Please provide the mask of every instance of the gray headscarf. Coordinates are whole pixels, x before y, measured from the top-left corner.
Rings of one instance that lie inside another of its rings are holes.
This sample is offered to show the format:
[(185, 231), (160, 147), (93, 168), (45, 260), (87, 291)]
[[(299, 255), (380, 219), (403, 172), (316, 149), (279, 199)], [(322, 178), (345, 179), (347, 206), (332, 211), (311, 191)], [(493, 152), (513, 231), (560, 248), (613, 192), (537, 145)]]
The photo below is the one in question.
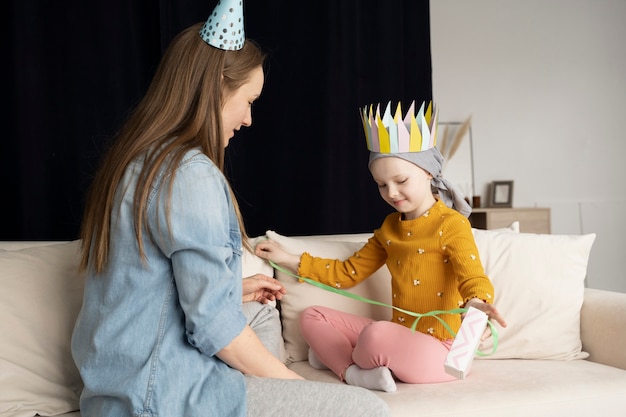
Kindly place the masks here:
[(428, 172), (432, 175), (431, 185), (434, 191), (438, 193), (440, 199), (447, 206), (456, 210), (468, 218), (471, 213), (472, 209), (463, 197), (455, 188), (452, 184), (441, 176), (441, 172), (444, 159), (438, 149), (434, 147), (427, 150), (419, 152), (389, 153), (384, 153), (370, 152), (368, 166), (369, 167), (374, 160), (386, 157), (398, 157), (414, 164)]

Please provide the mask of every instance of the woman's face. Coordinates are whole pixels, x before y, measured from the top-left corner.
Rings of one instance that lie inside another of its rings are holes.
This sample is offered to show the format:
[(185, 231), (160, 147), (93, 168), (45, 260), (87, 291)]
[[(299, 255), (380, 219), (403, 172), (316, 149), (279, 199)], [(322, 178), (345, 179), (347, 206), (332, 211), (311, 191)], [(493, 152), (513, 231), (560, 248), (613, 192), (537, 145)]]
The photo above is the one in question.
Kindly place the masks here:
[(252, 119), (251, 108), (254, 101), (260, 96), (264, 81), (264, 76), (262, 67), (258, 67), (251, 72), (250, 79), (238, 89), (231, 92), (226, 96), (222, 112), (222, 123), (224, 135), (224, 148), (228, 145), (229, 141), (242, 126), (249, 127), (252, 123)]

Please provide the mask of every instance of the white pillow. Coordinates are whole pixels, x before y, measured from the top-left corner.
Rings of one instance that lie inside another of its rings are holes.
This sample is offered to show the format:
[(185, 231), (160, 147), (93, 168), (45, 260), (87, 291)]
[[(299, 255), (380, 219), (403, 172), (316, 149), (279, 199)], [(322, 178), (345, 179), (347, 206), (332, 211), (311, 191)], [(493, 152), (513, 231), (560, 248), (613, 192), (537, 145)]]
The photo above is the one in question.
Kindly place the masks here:
[[(579, 323), (584, 290), (584, 281), (588, 256), (596, 235), (572, 236), (525, 234), (516, 233), (519, 227), (517, 221), (508, 228), (495, 230), (473, 229), (482, 262), (495, 287), (496, 305), (509, 324), (505, 330), (496, 324), (499, 335), (499, 344), (497, 352), (484, 358), (570, 359), (587, 357), (581, 350)], [(391, 318), (391, 309), (371, 305), (320, 289), (309, 284), (299, 282), (291, 276), (277, 270), (275, 275), (287, 288), (288, 292), (281, 302), (283, 325), (283, 334), (290, 361), (306, 360), (308, 347), (299, 330), (298, 317), (303, 309), (312, 305), (323, 305), (356, 314), (366, 315), (377, 320)], [(268, 230), (267, 236), (281, 244), (286, 251), (293, 253), (308, 252), (315, 256), (343, 259), (351, 255), (362, 246), (370, 235), (364, 234), (361, 242), (346, 242), (336, 241), (337, 235), (325, 240), (319, 236), (305, 237), (287, 237)], [(350, 290), (364, 297), (390, 304), (390, 276), (386, 267), (382, 267), (376, 274)], [(482, 344), (480, 348), (484, 353), (491, 353), (493, 345), (493, 338)]]
[[(261, 273), (270, 277), (274, 277), (274, 270), (265, 259), (259, 257), (245, 249), (244, 248), (242, 256), (242, 277), (245, 278), (252, 276), (258, 273)], [(250, 244), (253, 250), (259, 240), (266, 239), (264, 236), (249, 238)]]
[(13, 417), (32, 416), (37, 413), (43, 415), (54, 415), (71, 412), (79, 408), (78, 400), (82, 387), (82, 382), (72, 359), (70, 351), (70, 341), (74, 323), (82, 302), (84, 278), (77, 273), (79, 241), (12, 251), (0, 251), (0, 333), (2, 340), (0, 344), (0, 415)]
[[(371, 317), (377, 320), (390, 320), (392, 313), (390, 308), (369, 304), (327, 291), (305, 283), (301, 283), (292, 276), (277, 269), (275, 276), (287, 288), (287, 293), (280, 303), (283, 328), (283, 336), (289, 361), (307, 360), (308, 346), (301, 334), (298, 321), (300, 313), (307, 307), (315, 305), (321, 305), (356, 314)], [(282, 245), (285, 250), (292, 253), (301, 253), (305, 251), (315, 256), (342, 259), (346, 259), (363, 246), (372, 235), (371, 233), (302, 236), (290, 237), (283, 236), (273, 231), (267, 231), (266, 236)], [(373, 275), (355, 287), (345, 290), (363, 297), (387, 304), (391, 302), (391, 277), (386, 266), (383, 266)], [(507, 228), (497, 229), (501, 231), (519, 232), (519, 222), (514, 222)], [(475, 233), (481, 234), (486, 231), (473, 229)], [(258, 242), (259, 238), (255, 238), (254, 243)]]
[[(516, 234), (493, 231), (474, 235), (484, 267), (495, 288), (495, 305), (507, 321), (507, 328), (497, 326), (499, 342), (496, 353), (480, 358), (489, 359), (517, 358), (530, 359), (554, 359), (565, 360), (585, 358), (589, 355), (583, 351), (580, 336), (580, 313), (584, 296), (584, 282), (589, 254), (596, 235), (557, 235), (522, 233)], [(478, 348), (485, 353), (492, 352), (493, 339), (488, 339)]]
[[(366, 303), (324, 290), (306, 283), (301, 283), (292, 276), (277, 270), (274, 275), (287, 288), (287, 293), (283, 298), (280, 303), (284, 339), (289, 361), (307, 360), (308, 346), (301, 334), (298, 322), (300, 313), (307, 307), (314, 305), (321, 305), (374, 318), (378, 320), (389, 320), (391, 316), (391, 309)], [(362, 242), (345, 242), (322, 239), (318, 236), (310, 237), (286, 237), (272, 231), (266, 231), (267, 237), (277, 242), (287, 251), (291, 253), (301, 253), (306, 251), (315, 256), (345, 259), (361, 248), (367, 239), (368, 235), (362, 235)], [(391, 299), (390, 275), (385, 265), (369, 278), (358, 285), (347, 290), (360, 296), (386, 303)]]

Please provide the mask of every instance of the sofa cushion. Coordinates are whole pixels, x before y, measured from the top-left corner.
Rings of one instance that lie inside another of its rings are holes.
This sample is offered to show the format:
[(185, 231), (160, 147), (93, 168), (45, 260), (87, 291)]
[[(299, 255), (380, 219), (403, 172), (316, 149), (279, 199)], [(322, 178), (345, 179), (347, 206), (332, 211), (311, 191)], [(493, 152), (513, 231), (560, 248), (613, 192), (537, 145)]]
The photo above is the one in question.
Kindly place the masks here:
[[(469, 378), (445, 383), (423, 384), (397, 383), (397, 392), (372, 391), (388, 402), (393, 417), (481, 417), (498, 416), (511, 417), (614, 416), (623, 415), (626, 408), (626, 397), (623, 392), (626, 385), (626, 371), (585, 360), (568, 361), (503, 359), (496, 361), (474, 361)], [(306, 379), (340, 384), (339, 380), (330, 370), (314, 370), (305, 360), (287, 365)]]
[[(370, 317), (379, 320), (389, 320), (391, 316), (391, 309), (363, 302), (321, 289), (306, 283), (301, 283), (291, 276), (280, 271), (276, 271), (275, 276), (287, 288), (287, 293), (283, 298), (280, 303), (284, 339), (289, 361), (307, 360), (308, 346), (301, 334), (298, 323), (299, 315), (306, 307), (314, 305), (322, 305), (349, 312)], [(316, 256), (339, 258), (343, 259), (348, 257), (360, 248), (371, 234), (357, 235), (354, 242), (333, 241), (332, 238), (324, 239), (317, 236), (313, 237), (286, 237), (272, 231), (266, 231), (267, 237), (278, 242), (287, 251), (293, 253), (300, 253), (306, 251)], [(360, 296), (385, 302), (391, 298), (390, 276), (386, 266), (383, 266), (368, 279), (356, 286), (347, 290)]]
[[(546, 359), (567, 360), (585, 358), (589, 355), (582, 351), (580, 332), (580, 313), (584, 296), (584, 283), (589, 255), (596, 235), (556, 235), (523, 233), (513, 234), (495, 231), (475, 235), (482, 262), (495, 287), (496, 305), (507, 321), (507, 328), (498, 328), (499, 344), (496, 353), (481, 358), (488, 359), (517, 358), (528, 359)], [(488, 339), (479, 346), (482, 352), (491, 352), (494, 339)]]
[(32, 416), (36, 413), (43, 415), (54, 415), (77, 410), (82, 383), (70, 354), (70, 341), (75, 319), (82, 303), (84, 280), (77, 272), (79, 241), (29, 248), (13, 251), (0, 251), (0, 330), (2, 340), (0, 347), (0, 415), (13, 417)]
[[(486, 271), (495, 286), (496, 305), (509, 324), (506, 329), (498, 327), (499, 345), (496, 352), (484, 358), (490, 359), (514, 358), (535, 359), (574, 359), (588, 356), (581, 351), (580, 332), (580, 313), (584, 292), (584, 282), (588, 257), (595, 235), (572, 236), (513, 233), (515, 225), (505, 230), (473, 230), (477, 245)], [(368, 304), (320, 289), (305, 283), (300, 283), (290, 275), (277, 270), (276, 275), (287, 288), (288, 292), (281, 302), (283, 325), (283, 334), (290, 361), (306, 360), (308, 347), (300, 333), (298, 322), (299, 315), (304, 308), (313, 305), (323, 305), (352, 313), (366, 315), (378, 320), (390, 318), (391, 313), (388, 309)], [(365, 243), (370, 234), (364, 234), (356, 236), (360, 242), (346, 242), (336, 241), (342, 236), (322, 237), (286, 237), (269, 230), (265, 235), (281, 244), (287, 252), (298, 253), (305, 251), (317, 256), (343, 259), (351, 255)], [(390, 304), (390, 274), (384, 266), (371, 277), (349, 290), (362, 296), (385, 303)], [(480, 345), (481, 352), (492, 353), (493, 338)]]
[[(245, 278), (260, 273), (272, 277), (274, 276), (274, 269), (265, 260), (246, 250), (244, 250), (242, 256), (242, 276)], [(259, 236), (261, 237), (250, 238), (249, 241), (252, 248), (256, 245), (256, 242), (261, 239), (265, 239), (265, 236)]]
[[(20, 244), (0, 244), (0, 371), (0, 415), (8, 417), (20, 417), (40, 415), (55, 415), (78, 410), (82, 381), (71, 356), (70, 342), (75, 320), (82, 304), (84, 277), (77, 272), (79, 258), (80, 240), (69, 242), (32, 243), (33, 247), (24, 247)], [(244, 278), (259, 273), (273, 277), (273, 268), (263, 260), (244, 250), (242, 258), (242, 270)], [(284, 361), (287, 353), (282, 352)]]

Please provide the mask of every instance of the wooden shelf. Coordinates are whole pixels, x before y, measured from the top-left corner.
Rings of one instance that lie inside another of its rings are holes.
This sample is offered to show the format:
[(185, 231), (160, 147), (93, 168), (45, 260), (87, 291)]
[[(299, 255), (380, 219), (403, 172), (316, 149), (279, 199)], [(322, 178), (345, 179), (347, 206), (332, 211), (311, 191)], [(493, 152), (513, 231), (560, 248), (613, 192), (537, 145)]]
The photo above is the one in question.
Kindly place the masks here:
[(547, 234), (551, 233), (550, 212), (550, 208), (474, 208), (469, 218), (470, 222), (473, 227), (480, 229), (495, 229), (507, 227), (515, 221), (519, 221), (520, 232), (527, 233), (536, 233)]

